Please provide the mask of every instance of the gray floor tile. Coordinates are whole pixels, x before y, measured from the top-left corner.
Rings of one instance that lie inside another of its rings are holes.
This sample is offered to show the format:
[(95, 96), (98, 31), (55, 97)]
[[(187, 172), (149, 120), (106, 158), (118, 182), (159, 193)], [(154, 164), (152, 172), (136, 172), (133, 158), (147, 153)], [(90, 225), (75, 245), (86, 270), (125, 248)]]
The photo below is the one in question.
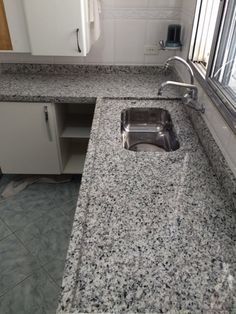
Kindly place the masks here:
[(63, 210), (63, 212), (67, 215), (69, 215), (73, 220), (76, 208), (77, 202), (78, 197), (74, 197), (72, 200), (59, 204), (58, 207), (59, 209)]
[[(77, 177), (70, 182), (63, 184), (51, 184), (39, 183), (28, 186), (25, 190), (12, 197), (5, 199), (0, 198), (0, 309), (0, 313), (25, 314), (29, 313), (40, 314), (54, 314), (56, 310), (57, 304), (58, 290), (61, 284), (66, 256), (80, 185), (80, 177)], [(6, 186), (15, 176), (4, 176), (0, 180), (0, 195)], [(14, 230), (14, 234), (10, 233)]]
[(30, 251), (33, 255), (39, 259), (42, 265), (43, 265), (52, 261), (56, 258), (63, 259), (65, 258), (69, 241), (69, 239), (72, 227), (72, 218), (66, 215), (62, 211), (55, 213), (55, 211), (51, 211), (51, 212), (42, 216), (34, 222), (21, 229), (16, 232), (16, 234)]
[(36, 198), (31, 195), (26, 196), (21, 196), (17, 201), (12, 199), (8, 199), (0, 203), (0, 216), (3, 221), (7, 224), (12, 231), (16, 230), (23, 227), (38, 218), (45, 213), (53, 209), (55, 204), (54, 200), (49, 199), (44, 195), (38, 195)]
[(52, 262), (45, 264), (43, 267), (48, 274), (49, 274), (59, 287), (61, 286), (62, 281), (62, 277), (65, 265), (65, 258), (61, 259), (55, 258)]
[(0, 313), (9, 314), (52, 314), (56, 312), (57, 304), (58, 297), (60, 289), (54, 284), (43, 270), (39, 270), (33, 274), (10, 291), (2, 297), (0, 299)]
[(0, 296), (4, 293), (9, 289), (13, 287), (35, 271), (35, 270), (39, 268), (39, 265), (37, 261), (20, 242), (13, 234), (0, 241)]
[(12, 233), (11, 231), (4, 222), (0, 219), (0, 241)]

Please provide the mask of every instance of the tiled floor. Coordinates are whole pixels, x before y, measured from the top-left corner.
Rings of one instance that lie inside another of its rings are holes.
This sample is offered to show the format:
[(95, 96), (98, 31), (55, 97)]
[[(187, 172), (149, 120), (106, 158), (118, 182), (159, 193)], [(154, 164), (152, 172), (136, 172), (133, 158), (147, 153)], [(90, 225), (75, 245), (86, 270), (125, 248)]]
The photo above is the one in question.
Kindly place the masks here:
[[(0, 198), (0, 314), (54, 314), (56, 310), (58, 297), (63, 271), (66, 254), (68, 246), (79, 189), (80, 183), (80, 177), (74, 177), (71, 182), (59, 184), (51, 184), (39, 183), (31, 185), (27, 189), (16, 195), (7, 199)], [(12, 178), (12, 176), (3, 176), (0, 180), (0, 195), (6, 185)]]

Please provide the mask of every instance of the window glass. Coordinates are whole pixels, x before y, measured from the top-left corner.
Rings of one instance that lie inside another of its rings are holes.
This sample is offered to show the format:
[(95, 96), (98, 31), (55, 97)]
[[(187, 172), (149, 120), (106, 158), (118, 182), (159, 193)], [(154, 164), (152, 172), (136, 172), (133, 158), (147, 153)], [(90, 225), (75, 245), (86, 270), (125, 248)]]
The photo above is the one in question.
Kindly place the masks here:
[(193, 62), (200, 64), (203, 68), (204, 71), (206, 71), (209, 60), (212, 43), (214, 35), (215, 27), (217, 19), (220, 1), (221, 0), (198, 0), (197, 7), (197, 11), (195, 17), (195, 27), (196, 31), (193, 33), (192, 44), (192, 56), (190, 56)]
[(222, 38), (218, 46), (219, 46), (214, 67), (211, 76), (214, 81), (219, 84), (223, 91), (235, 100), (236, 98), (236, 5), (233, 1), (229, 4), (222, 31)]

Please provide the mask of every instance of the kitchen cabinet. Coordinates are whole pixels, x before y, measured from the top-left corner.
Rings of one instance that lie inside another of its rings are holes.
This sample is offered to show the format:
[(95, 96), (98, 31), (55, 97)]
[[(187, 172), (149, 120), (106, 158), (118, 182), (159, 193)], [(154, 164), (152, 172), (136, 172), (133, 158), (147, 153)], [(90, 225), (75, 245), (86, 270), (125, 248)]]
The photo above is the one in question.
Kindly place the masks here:
[(55, 120), (55, 111), (54, 104), (37, 103), (23, 102), (25, 103), (11, 102), (0, 102), (0, 166), (3, 173), (28, 174), (57, 174), (61, 173), (61, 165), (58, 142), (57, 130)]
[(81, 174), (83, 170), (94, 112), (95, 104), (91, 103), (74, 104), (62, 103), (55, 104), (51, 103), (17, 102), (0, 102), (0, 167), (3, 173), (24, 174)]
[(0, 0), (0, 50), (12, 50), (12, 45), (9, 30), (8, 24), (6, 16), (5, 9), (4, 5), (3, 0)]
[(71, 0), (67, 1), (63, 0), (23, 0), (29, 36), (31, 51), (32, 54), (41, 56), (45, 55), (60, 56), (86, 56), (90, 48), (88, 8), (88, 0)]
[[(11, 49), (7, 49), (15, 53), (17, 52), (28, 53), (30, 52), (30, 48), (27, 27), (25, 17), (23, 4), (23, 0), (0, 0), (0, 2), (4, 3), (5, 13), (9, 31), (9, 37), (11, 41), (11, 45), (12, 45)], [(5, 48), (1, 48), (2, 51)], [(1, 17), (0, 20), (1, 22)]]

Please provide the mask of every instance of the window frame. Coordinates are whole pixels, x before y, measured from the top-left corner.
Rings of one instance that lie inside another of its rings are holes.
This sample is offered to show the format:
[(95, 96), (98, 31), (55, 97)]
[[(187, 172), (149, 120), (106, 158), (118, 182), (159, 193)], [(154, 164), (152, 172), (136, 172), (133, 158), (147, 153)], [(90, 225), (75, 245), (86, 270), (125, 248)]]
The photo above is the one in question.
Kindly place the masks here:
[[(194, 56), (195, 42), (198, 23), (200, 17), (200, 13), (196, 21), (195, 18), (192, 29), (192, 34), (195, 33), (195, 38), (192, 38), (190, 42), (188, 58), (188, 62), (192, 68), (197, 79), (224, 118), (235, 134), (236, 134), (236, 108), (231, 104), (235, 102), (234, 97), (231, 97), (229, 92), (226, 94), (218, 83), (211, 78), (211, 75), (214, 68), (219, 51), (220, 45), (225, 44), (227, 39), (221, 37), (223, 30), (223, 26), (226, 20), (228, 9), (234, 5), (233, 0), (220, 0), (219, 10), (216, 22), (215, 30), (212, 43), (211, 51), (207, 68), (206, 73), (204, 73), (202, 65), (199, 65), (191, 60)], [(195, 13), (199, 9), (199, 5), (197, 1), (195, 8)], [(228, 27), (231, 21), (227, 21)]]

